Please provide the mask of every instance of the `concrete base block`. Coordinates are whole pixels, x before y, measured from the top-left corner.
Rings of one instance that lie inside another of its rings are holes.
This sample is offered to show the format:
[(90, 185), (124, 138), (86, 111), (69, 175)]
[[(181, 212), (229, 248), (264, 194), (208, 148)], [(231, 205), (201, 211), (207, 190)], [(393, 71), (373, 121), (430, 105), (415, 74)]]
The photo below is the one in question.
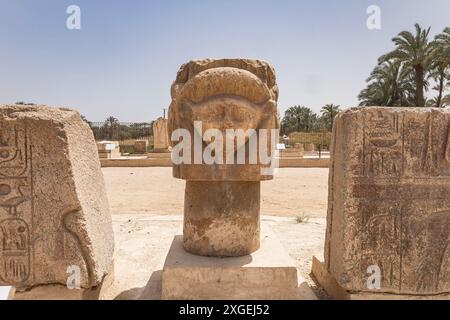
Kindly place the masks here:
[(313, 300), (317, 298), (305, 281), (299, 274), (294, 262), (288, 255), (277, 238), (267, 228), (263, 228), (263, 235), (260, 249), (250, 255), (239, 257), (230, 257), (224, 258), (196, 256), (187, 252), (183, 249), (183, 239), (181, 235), (175, 237), (164, 264), (162, 279), (162, 300), (236, 300), (240, 299), (249, 300), (292, 300), (296, 299)]
[(312, 268), (312, 273), (318, 283), (327, 293), (333, 300), (450, 300), (450, 294), (432, 295), (410, 295), (376, 292), (349, 292), (340, 286), (332, 274), (329, 273), (324, 263), (315, 257), (313, 257)]
[(102, 283), (98, 287), (90, 289), (77, 289), (69, 290), (66, 286), (60, 285), (49, 285), (39, 286), (29, 289), (23, 291), (13, 287), (10, 291), (8, 300), (103, 300), (103, 297), (108, 289), (114, 281), (114, 272), (112, 271), (104, 278)]

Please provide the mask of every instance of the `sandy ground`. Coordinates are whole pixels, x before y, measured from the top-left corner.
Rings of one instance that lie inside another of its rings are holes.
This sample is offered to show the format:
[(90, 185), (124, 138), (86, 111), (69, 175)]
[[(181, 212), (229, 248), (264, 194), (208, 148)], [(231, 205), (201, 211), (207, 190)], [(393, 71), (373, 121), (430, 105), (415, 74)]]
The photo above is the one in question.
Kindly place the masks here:
[[(182, 214), (185, 182), (171, 177), (171, 168), (156, 168), (102, 168), (104, 175), (111, 208), (113, 214), (121, 214), (146, 213), (162, 215)], [(300, 216), (319, 217), (326, 217), (328, 177), (328, 169), (320, 168), (283, 168), (278, 170), (274, 180), (261, 183), (262, 197), (261, 213), (265, 215), (270, 215), (292, 217)]]
[[(144, 300), (160, 298), (162, 267), (169, 248), (175, 236), (182, 234), (182, 215), (161, 216), (142, 214), (122, 214), (113, 216), (113, 221), (116, 244), (115, 261), (115, 280), (113, 286), (108, 289), (105, 299), (140, 299)], [(272, 216), (263, 216), (262, 224), (270, 226), (289, 254), (295, 261), (300, 273), (319, 298), (326, 300), (326, 296), (313, 280), (310, 275), (312, 256), (323, 257), (323, 248), (325, 228), (325, 218), (312, 218), (306, 223), (297, 223), (291, 218)]]
[[(185, 182), (171, 177), (171, 168), (102, 168), (112, 211), (116, 244), (115, 261), (115, 280), (113, 285), (108, 291), (106, 299), (158, 299), (160, 294), (161, 267), (164, 261), (166, 253), (175, 235), (182, 233), (182, 220), (184, 189)], [(298, 269), (316, 294), (322, 299), (327, 298), (321, 289), (317, 287), (310, 275), (312, 256), (322, 257), (326, 223), (327, 189), (328, 169), (321, 169), (279, 168), (275, 180), (262, 183), (262, 223), (270, 226), (289, 254), (296, 262)], [(309, 217), (300, 224), (294, 219), (298, 216)]]
[[(106, 292), (105, 299), (159, 299), (161, 287), (161, 270), (168, 250), (175, 236), (182, 234), (182, 220), (184, 189), (185, 182), (172, 178), (171, 168), (104, 168), (103, 170), (112, 213), (116, 247), (115, 252), (115, 272), (114, 283)], [(285, 168), (278, 170), (276, 178), (272, 181), (262, 183), (262, 224), (271, 228), (289, 254), (294, 260), (301, 274), (320, 299), (328, 298), (310, 276), (312, 256), (323, 257), (323, 251), (326, 222), (327, 190), (328, 169), (317, 169)], [(5, 299), (8, 288), (0, 288), (0, 300)], [(297, 216), (308, 217), (300, 223), (295, 220)]]

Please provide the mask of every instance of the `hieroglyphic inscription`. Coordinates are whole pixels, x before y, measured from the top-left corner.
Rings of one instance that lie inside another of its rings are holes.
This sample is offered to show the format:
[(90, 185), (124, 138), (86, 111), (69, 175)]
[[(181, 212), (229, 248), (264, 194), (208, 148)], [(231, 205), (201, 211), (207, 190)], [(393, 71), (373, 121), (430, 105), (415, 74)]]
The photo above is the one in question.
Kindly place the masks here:
[(400, 123), (398, 114), (385, 114), (378, 112), (373, 114), (367, 115), (367, 119), (365, 119), (364, 135), (364, 172), (365, 176), (375, 176), (382, 177), (397, 176), (402, 173), (402, 140)]
[(33, 211), (31, 164), (31, 153), (27, 129), (13, 121), (0, 121), (0, 284), (18, 285), (28, 281), (32, 274), (32, 249), (30, 245)]
[(450, 258), (450, 156), (449, 151), (450, 117), (440, 113), (394, 112), (372, 109), (364, 112), (362, 167), (361, 174), (354, 176), (353, 195), (356, 201), (356, 209), (354, 216), (360, 230), (360, 258), (359, 267), (355, 274), (361, 275), (361, 283), (364, 283), (367, 266), (378, 265), (383, 271), (383, 289), (422, 294), (442, 292), (448, 288), (450, 276), (449, 262)]

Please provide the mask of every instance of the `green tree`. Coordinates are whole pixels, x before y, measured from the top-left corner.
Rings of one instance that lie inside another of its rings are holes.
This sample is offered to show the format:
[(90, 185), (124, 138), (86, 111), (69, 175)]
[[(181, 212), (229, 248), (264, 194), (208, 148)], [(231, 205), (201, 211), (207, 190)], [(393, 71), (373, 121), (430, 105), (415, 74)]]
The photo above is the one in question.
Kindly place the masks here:
[(321, 110), (322, 116), (328, 130), (332, 130), (335, 116), (340, 112), (340, 105), (328, 104), (321, 108)]
[(429, 68), (433, 58), (434, 45), (429, 40), (430, 28), (426, 29), (422, 29), (419, 24), (415, 24), (415, 34), (408, 31), (401, 31), (396, 38), (395, 36), (392, 40), (396, 46), (394, 50), (384, 55), (379, 58), (379, 63), (382, 64), (388, 61), (394, 61), (396, 60), (402, 63), (404, 67), (414, 71), (415, 77), (415, 105), (421, 107), (425, 106), (425, 96), (424, 98), (425, 80), (426, 74)]
[(450, 107), (450, 94), (449, 94), (445, 96), (442, 100), (442, 107)]
[(118, 139), (118, 132), (120, 128), (120, 123), (118, 119), (112, 116), (109, 116), (105, 121), (103, 127), (103, 129), (105, 133), (107, 138), (111, 140), (116, 139)]
[(415, 97), (414, 78), (414, 74), (407, 70), (400, 61), (397, 60), (393, 61), (388, 61), (376, 66), (366, 81), (368, 85), (366, 89), (362, 90), (358, 97), (362, 106), (408, 106), (411, 99)]
[(292, 132), (308, 132), (317, 130), (320, 125), (318, 116), (313, 112), (310, 108), (302, 106), (294, 106), (285, 111), (285, 115), (281, 123), (281, 134), (288, 134)]
[[(450, 94), (447, 95), (443, 97), (440, 103), (440, 106), (441, 108), (450, 107)], [(427, 100), (426, 106), (429, 107), (436, 107), (438, 104), (437, 97)]]
[(445, 28), (442, 34), (437, 35), (433, 44), (434, 48), (433, 55), (433, 60), (431, 64), (431, 69), (429, 77), (433, 79), (437, 84), (433, 89), (439, 92), (435, 100), (435, 107), (443, 107), (442, 102), (443, 97), (445, 88), (450, 78), (450, 28)]

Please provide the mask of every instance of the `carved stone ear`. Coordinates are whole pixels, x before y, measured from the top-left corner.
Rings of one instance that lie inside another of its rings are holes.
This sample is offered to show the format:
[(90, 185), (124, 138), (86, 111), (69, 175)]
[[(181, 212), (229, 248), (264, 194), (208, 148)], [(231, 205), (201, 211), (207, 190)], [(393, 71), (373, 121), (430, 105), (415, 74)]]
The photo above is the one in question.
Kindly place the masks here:
[(178, 98), (181, 91), (184, 85), (185, 84), (182, 84), (174, 82), (171, 87), (171, 98), (174, 99), (174, 100)]
[(278, 101), (279, 93), (279, 89), (278, 85), (275, 85), (270, 89), (272, 100), (277, 101)]

